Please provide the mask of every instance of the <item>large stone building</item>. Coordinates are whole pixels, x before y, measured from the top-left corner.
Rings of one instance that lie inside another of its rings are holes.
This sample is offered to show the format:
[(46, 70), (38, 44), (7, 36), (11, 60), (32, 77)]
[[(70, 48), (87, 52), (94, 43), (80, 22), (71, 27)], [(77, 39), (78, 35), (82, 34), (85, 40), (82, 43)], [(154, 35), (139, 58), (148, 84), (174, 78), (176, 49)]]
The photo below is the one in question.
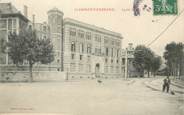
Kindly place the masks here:
[[(63, 19), (64, 12), (59, 11), (56, 7), (47, 12), (48, 16), (48, 23), (32, 23), (33, 27), (37, 30), (37, 35), (39, 39), (50, 38), (54, 46), (55, 60), (51, 64), (47, 65), (42, 65), (41, 69), (42, 68), (47, 68), (39, 70), (56, 71), (63, 71), (67, 72), (67, 76), (71, 78), (98, 77), (123, 77), (125, 71), (122, 58), (122, 47), (121, 42), (122, 44), (122, 38), (121, 34), (107, 30), (103, 28), (92, 25), (68, 18)], [(0, 38), (6, 40), (8, 39), (8, 31), (16, 31), (17, 35), (21, 29), (25, 29), (29, 22), (30, 23), (28, 19), (17, 10), (14, 6), (9, 3), (0, 3), (0, 22), (1, 26), (0, 29), (1, 35), (0, 33)], [(10, 66), (9, 60), (7, 54), (1, 53), (0, 58), (0, 65), (1, 67), (5, 65), (8, 67)]]
[(68, 18), (64, 19), (64, 32), (63, 30), (64, 36), (64, 70), (68, 72), (71, 77), (76, 77), (74, 76), (81, 77), (116, 77), (121, 76), (121, 49), (122, 45), (121, 44), (122, 38), (121, 34), (117, 33), (98, 27), (91, 25), (72, 19)]

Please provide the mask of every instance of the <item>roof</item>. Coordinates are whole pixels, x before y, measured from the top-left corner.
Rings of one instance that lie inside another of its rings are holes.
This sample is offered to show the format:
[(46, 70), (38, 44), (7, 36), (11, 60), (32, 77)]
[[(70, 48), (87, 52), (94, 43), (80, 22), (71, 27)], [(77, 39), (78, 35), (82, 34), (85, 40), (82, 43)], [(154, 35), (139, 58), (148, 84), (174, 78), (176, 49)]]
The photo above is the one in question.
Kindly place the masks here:
[(0, 3), (0, 13), (2, 17), (6, 17), (11, 16), (13, 17), (18, 16), (22, 18), (23, 20), (28, 21), (30, 21), (22, 14), (21, 13), (21, 12), (16, 9), (11, 3)]
[(15, 7), (10, 4), (12, 3), (0, 3), (0, 13), (7, 14), (15, 13), (19, 13), (19, 12)]
[(62, 14), (60, 15), (64, 15), (64, 13), (57, 8), (55, 7), (51, 9), (46, 13), (50, 13), (55, 12)]
[(115, 32), (99, 27), (98, 27), (94, 25), (89, 24), (73, 19), (69, 18), (65, 18), (64, 20), (64, 24), (71, 24), (76, 25), (81, 27), (86, 28), (90, 30), (102, 33), (107, 34), (111, 36), (112, 36), (122, 39), (123, 38), (120, 33)]

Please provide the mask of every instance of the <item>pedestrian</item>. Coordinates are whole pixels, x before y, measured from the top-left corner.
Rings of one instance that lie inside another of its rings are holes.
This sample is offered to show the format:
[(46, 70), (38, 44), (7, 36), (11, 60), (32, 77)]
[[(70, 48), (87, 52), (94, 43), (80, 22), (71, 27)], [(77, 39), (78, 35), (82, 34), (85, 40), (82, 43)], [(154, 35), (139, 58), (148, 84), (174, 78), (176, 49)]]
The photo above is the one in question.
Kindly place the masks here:
[(171, 82), (169, 76), (167, 76), (166, 89), (167, 87), (167, 94), (169, 91)]
[(166, 77), (163, 81), (163, 85), (162, 90), (164, 93), (166, 86)]
[(163, 82), (163, 93), (165, 90), (166, 89), (167, 94), (169, 91), (171, 82), (169, 76), (166, 76), (168, 77), (164, 79)]

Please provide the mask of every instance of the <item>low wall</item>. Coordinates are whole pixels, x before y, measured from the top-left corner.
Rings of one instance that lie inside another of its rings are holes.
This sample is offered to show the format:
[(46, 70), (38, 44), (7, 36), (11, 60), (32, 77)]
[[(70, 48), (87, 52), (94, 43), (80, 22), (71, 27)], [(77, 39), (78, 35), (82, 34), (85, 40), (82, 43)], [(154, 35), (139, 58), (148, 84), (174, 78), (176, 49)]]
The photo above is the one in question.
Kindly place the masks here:
[(87, 79), (102, 78), (106, 79), (111, 78), (124, 78), (123, 74), (97, 74), (97, 75), (93, 73), (66, 73), (67, 76), (69, 80), (72, 79)]
[[(52, 81), (63, 81), (67, 78), (64, 77), (66, 77), (66, 73), (64, 72), (57, 72), (59, 71), (54, 72), (48, 71), (50, 72), (43, 71), (45, 72), (33, 72), (33, 81), (36, 82)], [(2, 73), (1, 73), (0, 77), (0, 81), (3, 82), (26, 82), (30, 81), (30, 76), (29, 72), (4, 72)]]
[(34, 75), (33, 80), (34, 81), (64, 81), (66, 78), (66, 73), (64, 72), (34, 72), (33, 77)]

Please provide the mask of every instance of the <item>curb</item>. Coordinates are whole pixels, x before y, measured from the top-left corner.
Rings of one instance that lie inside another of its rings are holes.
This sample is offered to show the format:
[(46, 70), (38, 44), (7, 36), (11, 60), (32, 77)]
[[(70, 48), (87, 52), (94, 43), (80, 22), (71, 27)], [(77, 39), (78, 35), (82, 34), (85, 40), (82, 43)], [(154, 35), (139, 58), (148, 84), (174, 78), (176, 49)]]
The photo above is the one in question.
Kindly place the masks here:
[[(154, 87), (156, 86), (150, 85), (151, 83), (148, 85), (145, 81), (144, 84), (147, 88), (153, 89), (151, 90), (156, 91), (161, 91), (163, 90), (159, 90), (161, 89), (159, 88)], [(184, 91), (173, 90), (174, 92), (180, 94), (184, 94)]]

